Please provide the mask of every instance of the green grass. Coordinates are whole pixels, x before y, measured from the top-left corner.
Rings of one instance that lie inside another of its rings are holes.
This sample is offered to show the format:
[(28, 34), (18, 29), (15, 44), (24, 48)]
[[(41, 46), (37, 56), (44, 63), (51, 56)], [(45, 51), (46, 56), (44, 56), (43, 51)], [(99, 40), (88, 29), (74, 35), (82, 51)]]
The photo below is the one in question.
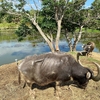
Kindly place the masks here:
[(100, 31), (95, 29), (87, 29), (86, 32), (89, 33), (100, 33)]
[(89, 58), (87, 59), (91, 62), (100, 62), (99, 60), (93, 58)]
[[(87, 33), (100, 33), (100, 30), (92, 29), (87, 29), (83, 28), (83, 31)], [(80, 30), (78, 29), (77, 28), (75, 32), (78, 32)]]
[(5, 23), (0, 23), (0, 27), (1, 29), (8, 28), (18, 28), (18, 24), (13, 23), (9, 23), (3, 22)]
[[(88, 56), (90, 57), (84, 56), (80, 56), (79, 59), (84, 62), (88, 62), (87, 61), (91, 62), (95, 62), (100, 63), (100, 60), (95, 57), (92, 57)], [(74, 56), (76, 60), (77, 58), (77, 51), (72, 51), (74, 52), (66, 52)], [(94, 53), (93, 55), (95, 55)], [(98, 56), (99, 56), (99, 55), (98, 54)]]
[(1, 35), (0, 37), (0, 41), (7, 40), (12, 40), (17, 38), (16, 34), (10, 34), (6, 35)]
[(5, 40), (10, 40), (18, 38), (17, 37), (16, 33), (15, 35), (15, 31), (18, 27), (18, 24), (13, 23), (9, 23), (3, 22), (5, 23), (0, 23), (0, 41)]
[(71, 51), (73, 52), (70, 51), (68, 52), (66, 52), (76, 57), (77, 53), (77, 51)]

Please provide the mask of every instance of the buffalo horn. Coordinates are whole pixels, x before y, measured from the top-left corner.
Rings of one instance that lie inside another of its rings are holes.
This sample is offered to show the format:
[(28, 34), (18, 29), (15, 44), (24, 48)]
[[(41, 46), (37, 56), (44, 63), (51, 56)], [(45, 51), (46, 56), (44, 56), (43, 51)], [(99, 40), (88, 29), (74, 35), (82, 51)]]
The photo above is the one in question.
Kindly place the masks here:
[(97, 67), (98, 74), (96, 75), (98, 76), (94, 76), (93, 74), (92, 79), (95, 81), (99, 81), (100, 79), (100, 65), (95, 62), (93, 62)]

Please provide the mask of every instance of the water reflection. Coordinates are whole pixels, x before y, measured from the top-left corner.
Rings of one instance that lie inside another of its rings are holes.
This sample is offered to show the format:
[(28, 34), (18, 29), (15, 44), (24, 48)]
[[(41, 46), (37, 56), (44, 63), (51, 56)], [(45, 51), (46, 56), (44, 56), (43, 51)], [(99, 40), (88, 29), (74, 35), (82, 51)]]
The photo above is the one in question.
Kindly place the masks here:
[[(16, 60), (14, 59), (18, 59), (18, 60), (22, 59), (28, 55), (39, 54), (43, 53), (51, 51), (50, 50), (50, 49), (46, 43), (42, 42), (38, 43), (33, 47), (33, 44), (29, 41), (20, 42), (14, 41), (6, 42), (8, 41), (2, 41), (4, 42), (0, 42), (0, 65), (1, 65), (13, 62)], [(69, 51), (69, 48), (67, 42), (65, 40), (61, 40), (63, 41), (60, 41), (59, 46), (61, 51), (65, 51), (65, 52)], [(78, 51), (84, 50), (82, 48), (82, 44), (81, 42), (79, 43), (78, 44), (76, 48), (77, 52)], [(96, 52), (100, 52), (99, 51), (96, 47), (94, 51)]]

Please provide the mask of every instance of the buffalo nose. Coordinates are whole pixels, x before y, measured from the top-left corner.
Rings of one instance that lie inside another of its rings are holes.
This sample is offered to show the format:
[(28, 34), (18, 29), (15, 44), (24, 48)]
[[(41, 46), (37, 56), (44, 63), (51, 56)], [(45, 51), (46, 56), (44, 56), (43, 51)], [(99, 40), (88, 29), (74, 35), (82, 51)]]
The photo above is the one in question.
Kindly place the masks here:
[(80, 85), (79, 83), (79, 86), (80, 88), (85, 89), (87, 86), (88, 82), (85, 83)]

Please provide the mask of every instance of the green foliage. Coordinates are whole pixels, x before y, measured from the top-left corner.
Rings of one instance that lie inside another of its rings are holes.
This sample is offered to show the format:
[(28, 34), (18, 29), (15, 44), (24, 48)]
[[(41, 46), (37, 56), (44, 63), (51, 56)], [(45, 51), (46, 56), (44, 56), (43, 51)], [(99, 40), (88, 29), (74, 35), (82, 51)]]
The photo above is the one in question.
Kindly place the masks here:
[(5, 12), (9, 10), (9, 9), (13, 9), (13, 2), (8, 2), (7, 0), (3, 0), (1, 6)]
[(55, 1), (55, 4), (53, 0), (49, 1), (51, 0), (43, 0), (42, 3), (43, 7), (42, 8), (42, 12), (41, 10), (40, 14), (42, 17), (41, 23), (40, 21), (39, 24), (42, 28), (42, 30), (43, 28), (45, 32), (48, 33), (48, 32), (53, 33), (57, 30), (57, 27), (55, 19), (55, 14), (54, 16), (55, 12), (54, 5), (57, 5)]
[(54, 33), (56, 31), (57, 27), (56, 23), (53, 19), (49, 19), (49, 18), (44, 16), (41, 20), (40, 22), (39, 20), (39, 24), (43, 30), (47, 33)]
[(73, 7), (74, 9), (78, 11), (79, 10), (81, 9), (87, 0), (75, 0)]
[(22, 16), (20, 22), (21, 23), (15, 33), (19, 38), (18, 40), (20, 41), (24, 39), (22, 38), (24, 38), (29, 35), (30, 35), (34, 34), (32, 33), (34, 29), (32, 31), (32, 23), (26, 16)]
[(12, 15), (8, 15), (6, 18), (6, 20), (9, 24), (10, 23), (13, 21), (13, 16)]
[(24, 38), (20, 36), (18, 39), (18, 41), (22, 41)]
[(21, 23), (21, 24), (18, 28), (15, 33), (16, 33), (18, 37), (26, 37), (26, 36), (31, 34), (31, 30), (27, 25), (26, 27), (25, 23)]
[(100, 0), (96, 0), (92, 3), (91, 10), (90, 8), (92, 18), (90, 26), (92, 28), (100, 30)]
[(24, 0), (17, 0), (20, 2), (16, 4), (15, 7), (18, 8), (18, 9), (23, 11), (24, 10), (24, 6), (26, 3), (26, 1)]
[(4, 15), (5, 17), (5, 13), (2, 9), (2, 11), (0, 11), (0, 23), (4, 22), (3, 21)]
[(22, 23), (31, 23), (31, 22), (27, 17), (23, 16), (22, 15), (21, 22)]
[(94, 13), (99, 12), (100, 12), (100, 0), (95, 0), (92, 4), (91, 8), (95, 11), (97, 11)]

